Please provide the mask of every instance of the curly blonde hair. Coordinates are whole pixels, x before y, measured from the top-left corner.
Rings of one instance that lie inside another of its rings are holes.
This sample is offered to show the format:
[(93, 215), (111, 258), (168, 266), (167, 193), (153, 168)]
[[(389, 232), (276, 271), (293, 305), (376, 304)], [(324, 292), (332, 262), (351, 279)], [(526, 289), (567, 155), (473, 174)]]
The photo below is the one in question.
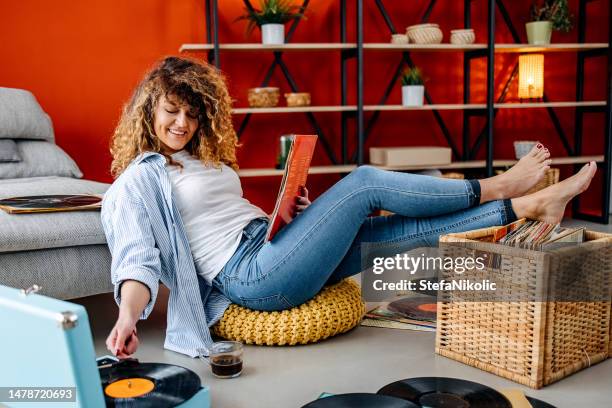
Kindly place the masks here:
[(190, 154), (204, 162), (218, 167), (223, 163), (237, 171), (236, 150), (238, 140), (232, 124), (232, 101), (229, 95), (223, 74), (208, 64), (181, 57), (167, 57), (149, 72), (138, 86), (129, 102), (124, 106), (122, 115), (111, 139), (110, 148), (113, 159), (111, 166), (111, 174), (116, 178), (124, 171), (133, 159), (143, 152), (152, 151), (164, 155), (170, 164), (175, 164), (169, 155), (163, 152), (161, 142), (154, 132), (154, 113), (161, 96), (175, 96), (180, 102), (188, 105), (197, 112), (198, 127), (192, 139), (185, 147)]

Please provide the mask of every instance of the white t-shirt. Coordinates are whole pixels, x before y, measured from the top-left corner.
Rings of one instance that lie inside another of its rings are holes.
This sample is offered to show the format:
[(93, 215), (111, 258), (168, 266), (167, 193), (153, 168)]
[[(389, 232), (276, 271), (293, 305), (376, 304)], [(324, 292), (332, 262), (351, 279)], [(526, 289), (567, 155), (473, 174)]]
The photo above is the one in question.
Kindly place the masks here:
[(210, 283), (235, 252), (240, 242), (243, 228), (254, 219), (267, 216), (264, 211), (244, 198), (239, 177), (233, 169), (223, 164), (218, 168), (203, 163), (183, 150), (172, 155), (173, 160), (182, 164), (183, 168), (173, 165), (165, 165), (169, 175), (173, 190), (173, 195), (180, 213), (198, 273)]

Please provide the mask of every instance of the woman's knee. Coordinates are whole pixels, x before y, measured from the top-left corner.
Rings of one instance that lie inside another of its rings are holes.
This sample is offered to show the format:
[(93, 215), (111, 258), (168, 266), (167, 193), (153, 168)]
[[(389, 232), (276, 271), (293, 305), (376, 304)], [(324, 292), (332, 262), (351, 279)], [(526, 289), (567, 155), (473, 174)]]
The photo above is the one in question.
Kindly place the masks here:
[(380, 178), (384, 171), (375, 167), (368, 165), (361, 165), (351, 172), (351, 177), (360, 182), (360, 184), (370, 184), (374, 183), (376, 179)]

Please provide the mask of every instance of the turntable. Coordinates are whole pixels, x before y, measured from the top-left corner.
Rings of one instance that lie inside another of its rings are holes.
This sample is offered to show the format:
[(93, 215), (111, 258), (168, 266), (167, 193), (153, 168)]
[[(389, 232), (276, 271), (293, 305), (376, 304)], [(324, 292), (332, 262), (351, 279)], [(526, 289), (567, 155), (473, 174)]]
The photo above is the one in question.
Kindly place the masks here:
[[(139, 363), (135, 360), (111, 362), (98, 368), (86, 309), (80, 305), (35, 294), (36, 289), (20, 290), (0, 285), (0, 349), (2, 353), (3, 368), (0, 372), (0, 387), (6, 387), (20, 392), (8, 394), (7, 389), (1, 394), (0, 404), (22, 408), (40, 406), (42, 402), (62, 402), (61, 407), (85, 407), (101, 408), (107, 406), (205, 408), (210, 408), (209, 388), (201, 385), (198, 375), (182, 367), (167, 364)], [(32, 397), (37, 390), (38, 400), (34, 401)], [(68, 399), (69, 389), (74, 395)]]

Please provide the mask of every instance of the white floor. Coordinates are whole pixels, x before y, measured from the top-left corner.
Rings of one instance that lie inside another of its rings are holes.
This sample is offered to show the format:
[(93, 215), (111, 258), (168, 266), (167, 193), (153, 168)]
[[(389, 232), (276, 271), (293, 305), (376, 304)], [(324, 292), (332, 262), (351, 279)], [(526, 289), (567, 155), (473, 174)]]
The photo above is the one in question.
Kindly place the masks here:
[[(160, 362), (180, 365), (195, 371), (211, 389), (213, 408), (299, 407), (316, 398), (321, 393), (375, 392), (386, 384), (401, 379), (424, 376), (455, 377), (477, 382), (496, 388), (520, 388), (529, 395), (559, 407), (612, 407), (612, 358), (537, 391), (532, 390), (499, 377), (434, 354), (434, 334), (400, 330), (359, 327), (345, 334), (314, 345), (290, 347), (268, 347), (246, 346), (244, 371), (242, 377), (227, 380), (215, 379), (204, 362), (162, 349), (165, 326), (165, 301), (168, 292), (162, 290), (156, 308), (149, 319), (138, 324), (142, 344), (135, 357), (144, 362)], [(103, 343), (114, 322), (117, 312), (111, 293), (76, 300), (88, 309), (97, 355), (109, 354)], [(612, 232), (612, 226), (569, 220), (566, 225), (586, 225), (595, 230)]]

